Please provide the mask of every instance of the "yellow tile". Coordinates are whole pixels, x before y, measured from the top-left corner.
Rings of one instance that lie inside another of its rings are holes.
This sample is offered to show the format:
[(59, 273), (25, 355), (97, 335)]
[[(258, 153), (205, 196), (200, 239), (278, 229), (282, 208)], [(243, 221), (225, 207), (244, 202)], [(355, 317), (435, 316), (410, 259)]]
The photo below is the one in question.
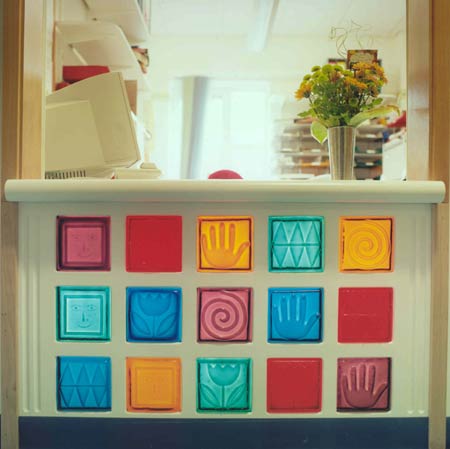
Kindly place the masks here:
[(180, 359), (174, 358), (127, 358), (127, 390), (128, 394), (127, 403), (127, 410), (138, 412), (176, 412), (181, 410), (181, 363)]
[(252, 217), (222, 216), (203, 216), (198, 218), (197, 239), (197, 265), (198, 271), (206, 271), (210, 272), (225, 271), (251, 271), (253, 267), (253, 251), (252, 247), (253, 229), (253, 222)]
[(340, 271), (360, 272), (361, 271), (367, 272), (374, 271), (380, 272), (392, 271), (393, 249), (392, 234), (393, 236), (393, 219), (390, 217), (346, 217), (340, 219), (340, 238), (339, 265)]

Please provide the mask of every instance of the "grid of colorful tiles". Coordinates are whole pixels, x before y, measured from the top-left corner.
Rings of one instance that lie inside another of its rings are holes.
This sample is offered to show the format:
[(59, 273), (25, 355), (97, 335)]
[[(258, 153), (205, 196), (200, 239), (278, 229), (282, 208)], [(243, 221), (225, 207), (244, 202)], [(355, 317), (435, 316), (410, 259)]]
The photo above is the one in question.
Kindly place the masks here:
[[(126, 288), (126, 340), (131, 343), (183, 343), (182, 326), (197, 326), (197, 344), (249, 343), (252, 339), (253, 301), (252, 287), (232, 288), (197, 287), (197, 323), (182, 323), (182, 288), (147, 286)], [(268, 344), (320, 344), (324, 338), (325, 318), (323, 311), (324, 291), (319, 287), (276, 287), (268, 289), (267, 340)], [(125, 264), (127, 272), (182, 272), (182, 216), (126, 216), (126, 237)], [(324, 218), (319, 216), (270, 216), (268, 220), (268, 272), (305, 273), (324, 271)], [(232, 273), (253, 270), (253, 218), (249, 216), (199, 216), (197, 220), (197, 271)], [(322, 358), (267, 357), (266, 409), (268, 413), (314, 413), (322, 411)], [(338, 343), (386, 343), (393, 340), (393, 289), (389, 287), (343, 287), (339, 289), (338, 324)], [(111, 342), (111, 292), (108, 286), (57, 286), (57, 337), (60, 342)], [(223, 358), (197, 357), (197, 412), (246, 413), (252, 409), (252, 359), (250, 358)], [(178, 412), (182, 410), (181, 391), (182, 366), (180, 358), (160, 357), (129, 357), (125, 359), (127, 375), (127, 410), (131, 412)], [(344, 272), (388, 272), (393, 270), (393, 217), (341, 217), (339, 227), (339, 271)], [(110, 357), (74, 356), (59, 355), (57, 359), (57, 404), (60, 411), (80, 410), (101, 411), (111, 410), (112, 385)], [(110, 271), (110, 217), (58, 216), (57, 221), (57, 256), (56, 267), (58, 271)], [(337, 358), (336, 411), (386, 411), (390, 409), (391, 358), (387, 357)]]

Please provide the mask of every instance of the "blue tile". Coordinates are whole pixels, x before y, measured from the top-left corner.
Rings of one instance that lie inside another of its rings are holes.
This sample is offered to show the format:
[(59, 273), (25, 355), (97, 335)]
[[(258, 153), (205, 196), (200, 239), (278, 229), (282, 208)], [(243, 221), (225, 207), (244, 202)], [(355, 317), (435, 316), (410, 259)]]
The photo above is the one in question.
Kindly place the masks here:
[(181, 288), (173, 288), (129, 287), (127, 290), (127, 341), (136, 342), (177, 342), (181, 341)]
[(251, 411), (251, 359), (241, 358), (237, 359), (225, 358), (201, 358), (197, 360), (197, 412), (230, 412), (239, 413)]
[(268, 341), (272, 343), (283, 343), (320, 342), (322, 338), (322, 305), (323, 289), (317, 288), (271, 288), (269, 292), (268, 325)]
[(111, 365), (110, 358), (104, 357), (68, 357), (57, 357), (57, 397), (58, 409), (66, 411), (75, 410), (102, 410), (104, 411), (111, 410)]
[(297, 216), (271, 216), (269, 219), (269, 271), (276, 272), (280, 271), (285, 272), (321, 272), (324, 268), (323, 260), (324, 242), (324, 221), (323, 217)]
[(58, 339), (63, 341), (66, 340), (110, 340), (110, 289), (107, 287), (57, 287), (57, 303), (58, 313), (57, 317)]

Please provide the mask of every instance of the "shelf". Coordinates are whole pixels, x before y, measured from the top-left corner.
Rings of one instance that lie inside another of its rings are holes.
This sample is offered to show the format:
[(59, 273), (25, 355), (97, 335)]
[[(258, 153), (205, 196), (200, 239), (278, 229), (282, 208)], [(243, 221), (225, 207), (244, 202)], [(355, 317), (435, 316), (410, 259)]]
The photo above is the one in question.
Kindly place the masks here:
[(125, 35), (131, 46), (148, 42), (149, 37), (148, 26), (147, 26), (142, 12), (136, 0), (84, 0), (89, 9), (88, 12), (88, 17), (93, 20), (113, 23), (120, 27)]
[(91, 22), (56, 22), (56, 31), (60, 33), (61, 37), (67, 45), (71, 48), (82, 64), (89, 65), (107, 65), (112, 72), (121, 72), (125, 80), (137, 80), (139, 90), (149, 90), (149, 84), (145, 74), (143, 74), (139, 64), (123, 32), (120, 27), (113, 23), (95, 21)]

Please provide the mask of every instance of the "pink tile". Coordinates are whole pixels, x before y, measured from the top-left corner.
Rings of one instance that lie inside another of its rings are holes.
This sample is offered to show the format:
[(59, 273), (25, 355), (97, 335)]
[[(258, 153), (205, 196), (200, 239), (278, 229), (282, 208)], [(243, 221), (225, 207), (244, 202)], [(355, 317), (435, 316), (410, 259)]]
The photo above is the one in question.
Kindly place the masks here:
[(57, 270), (63, 270), (110, 271), (110, 217), (75, 217), (59, 216), (57, 219), (57, 227), (58, 231), (57, 240)]
[(238, 288), (236, 289), (198, 289), (198, 341), (237, 342), (243, 342), (251, 341), (251, 288)]
[(340, 358), (338, 362), (337, 408), (338, 411), (386, 411), (390, 409), (390, 374), (391, 358)]

